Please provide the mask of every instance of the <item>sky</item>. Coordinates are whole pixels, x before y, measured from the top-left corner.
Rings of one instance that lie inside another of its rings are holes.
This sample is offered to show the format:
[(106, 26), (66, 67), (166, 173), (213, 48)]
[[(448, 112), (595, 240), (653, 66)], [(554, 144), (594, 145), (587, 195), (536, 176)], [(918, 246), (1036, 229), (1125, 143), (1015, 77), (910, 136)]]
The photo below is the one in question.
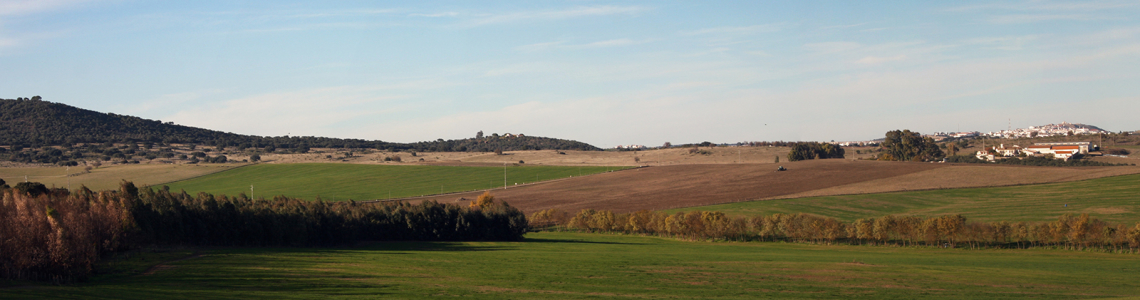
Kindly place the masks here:
[(0, 0), (0, 98), (41, 96), (45, 101), (229, 132), (266, 136), (320, 136), (404, 142), (467, 138), (483, 133), (517, 133), (577, 140), (605, 148), (627, 144), (656, 145), (701, 142), (870, 140), (896, 128), (922, 132), (991, 131), (1066, 122), (1092, 124), (1113, 132), (1140, 128), (1140, 1), (465, 1), (256, 1)]

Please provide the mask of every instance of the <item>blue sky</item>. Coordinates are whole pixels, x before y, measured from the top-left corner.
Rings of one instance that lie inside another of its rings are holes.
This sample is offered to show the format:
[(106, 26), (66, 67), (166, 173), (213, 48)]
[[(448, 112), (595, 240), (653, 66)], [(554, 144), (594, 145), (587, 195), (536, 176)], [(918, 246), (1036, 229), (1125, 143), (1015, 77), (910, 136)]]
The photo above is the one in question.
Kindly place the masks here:
[(910, 129), (922, 132), (967, 130), (990, 131), (1066, 121), (1093, 124), (1112, 131), (1140, 129), (1140, 1), (877, 2), (867, 1), (689, 1), (417, 1), (413, 2), (155, 1), (0, 0), (0, 98), (42, 96), (47, 101), (242, 134), (331, 136), (404, 142), (472, 137), (476, 131), (538, 135), (579, 140), (607, 148), (615, 145), (772, 140), (858, 140), (878, 138), (891, 129)]

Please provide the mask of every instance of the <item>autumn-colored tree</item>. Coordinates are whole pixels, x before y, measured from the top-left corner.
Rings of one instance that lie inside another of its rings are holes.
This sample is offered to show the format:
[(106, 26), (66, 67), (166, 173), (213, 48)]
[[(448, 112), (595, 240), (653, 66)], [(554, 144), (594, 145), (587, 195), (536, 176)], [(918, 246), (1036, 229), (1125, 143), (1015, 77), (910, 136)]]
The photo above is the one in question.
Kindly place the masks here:
[(626, 230), (630, 232), (641, 233), (645, 233), (651, 231), (651, 223), (654, 214), (646, 210), (642, 210), (629, 214), (628, 221), (626, 226)]
[(683, 233), (684, 226), (683, 221), (686, 215), (682, 212), (678, 212), (673, 215), (668, 216), (665, 220), (665, 231), (669, 234), (673, 236), (684, 234)]
[(896, 230), (896, 222), (894, 216), (888, 215), (874, 220), (873, 231), (872, 235), (874, 239), (880, 243), (884, 243), (889, 240), (890, 240), (892, 231)]
[(486, 208), (494, 204), (494, 197), (489, 191), (485, 191), (484, 193), (478, 196), (476, 200), (470, 203), (469, 207), (474, 208), (478, 207), (479, 208)]
[(853, 225), (855, 228), (856, 233), (855, 238), (859, 239), (864, 241), (869, 240), (874, 238), (874, 218), (857, 219)]
[(1140, 221), (1135, 226), (1135, 227), (1130, 230), (1127, 235), (1127, 240), (1131, 248), (1140, 248)]
[(938, 230), (943, 237), (952, 244), (956, 242), (958, 234), (960, 233), (966, 221), (965, 217), (958, 215), (946, 215), (938, 218)]
[(529, 224), (533, 227), (547, 227), (566, 224), (569, 218), (566, 213), (556, 209), (546, 209), (532, 214), (529, 220)]
[(684, 215), (684, 219), (682, 221), (682, 231), (685, 236), (691, 239), (695, 239), (704, 237), (705, 225), (702, 212), (698, 211), (690, 211)]
[(591, 232), (590, 222), (592, 218), (596, 211), (592, 209), (583, 209), (576, 214), (574, 218), (569, 221), (568, 226), (572, 228), (583, 229)]

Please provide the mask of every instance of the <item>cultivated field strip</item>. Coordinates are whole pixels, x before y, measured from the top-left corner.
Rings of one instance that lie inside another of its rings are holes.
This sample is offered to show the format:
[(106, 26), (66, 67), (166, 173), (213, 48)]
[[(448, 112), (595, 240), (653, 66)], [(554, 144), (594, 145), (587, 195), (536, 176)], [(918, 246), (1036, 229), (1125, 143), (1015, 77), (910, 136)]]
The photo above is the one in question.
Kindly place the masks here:
[(624, 169), (626, 167), (595, 167), (533, 166), (513, 165), (493, 167), (451, 166), (342, 164), (323, 163), (307, 163), (303, 164), (260, 164), (192, 179), (167, 184), (173, 191), (184, 190), (190, 193), (205, 192), (215, 194), (237, 195), (241, 193), (250, 194), (253, 185), (253, 196), (270, 198), (279, 195), (311, 200), (319, 197), (325, 201), (366, 200), (379, 200), (445, 194), (466, 191), (479, 191), (516, 185)]

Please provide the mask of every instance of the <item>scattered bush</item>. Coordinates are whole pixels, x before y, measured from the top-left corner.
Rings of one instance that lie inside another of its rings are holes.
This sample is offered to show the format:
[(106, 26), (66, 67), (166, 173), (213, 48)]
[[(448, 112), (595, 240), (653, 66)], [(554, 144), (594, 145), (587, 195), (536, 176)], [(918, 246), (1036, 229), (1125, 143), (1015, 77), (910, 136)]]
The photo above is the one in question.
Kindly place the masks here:
[(1130, 150), (1119, 148), (1115, 148), (1111, 149), (1105, 149), (1102, 153), (1114, 155), (1119, 155), (1126, 156), (1131, 154)]

